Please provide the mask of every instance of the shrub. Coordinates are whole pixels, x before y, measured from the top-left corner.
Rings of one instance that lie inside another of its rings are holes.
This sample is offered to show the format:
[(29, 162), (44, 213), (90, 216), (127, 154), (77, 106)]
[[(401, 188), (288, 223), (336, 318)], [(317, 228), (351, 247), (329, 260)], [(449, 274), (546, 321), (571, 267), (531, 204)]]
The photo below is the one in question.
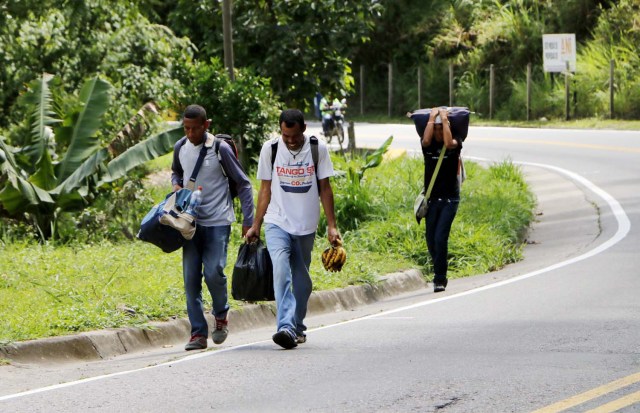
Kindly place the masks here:
[(256, 164), (263, 142), (275, 131), (279, 128), (278, 121), (281, 105), (271, 91), (269, 81), (253, 74), (250, 69), (238, 69), (235, 73), (235, 81), (231, 81), (226, 70), (218, 59), (213, 59), (208, 63), (197, 63), (192, 69), (185, 93), (186, 97), (182, 102), (183, 106), (193, 103), (203, 105), (212, 121), (212, 128), (215, 133), (228, 133), (236, 139), (236, 143), (241, 143), (245, 151), (241, 159), (245, 168)]

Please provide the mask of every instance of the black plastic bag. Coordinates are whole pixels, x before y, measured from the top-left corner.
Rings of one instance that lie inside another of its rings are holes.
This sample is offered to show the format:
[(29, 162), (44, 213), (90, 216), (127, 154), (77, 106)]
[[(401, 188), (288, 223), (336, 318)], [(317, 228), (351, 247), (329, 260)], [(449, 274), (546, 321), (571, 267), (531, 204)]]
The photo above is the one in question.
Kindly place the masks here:
[(267, 249), (262, 242), (259, 240), (253, 243), (243, 243), (240, 247), (238, 253), (237, 260), (234, 266), (232, 278), (232, 295), (234, 299), (248, 301), (271, 301), (275, 300), (273, 284), (273, 274), (272, 263)]

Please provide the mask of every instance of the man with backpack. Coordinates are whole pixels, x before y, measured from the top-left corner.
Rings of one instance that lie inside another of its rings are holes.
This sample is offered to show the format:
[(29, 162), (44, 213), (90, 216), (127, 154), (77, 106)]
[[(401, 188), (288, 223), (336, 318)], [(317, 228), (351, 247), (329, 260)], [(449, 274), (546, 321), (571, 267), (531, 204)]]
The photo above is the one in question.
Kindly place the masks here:
[(203, 311), (202, 300), (202, 282), (203, 276), (212, 299), (213, 306), (212, 313), (215, 318), (215, 327), (212, 332), (212, 339), (215, 344), (222, 344), (228, 336), (227, 313), (229, 309), (226, 276), (223, 271), (227, 261), (227, 254), (231, 225), (235, 220), (232, 192), (229, 187), (235, 187), (241, 203), (243, 218), (242, 232), (244, 236), (253, 223), (253, 197), (251, 184), (239, 162), (234, 147), (228, 142), (207, 132), (210, 125), (205, 109), (198, 105), (190, 105), (184, 110), (183, 123), (185, 136), (175, 144), (172, 168), (172, 182), (174, 191), (184, 187), (183, 178), (191, 176), (204, 145), (207, 149), (196, 178), (195, 187), (202, 186), (202, 202), (197, 211), (197, 227), (194, 237), (185, 243), (183, 250), (183, 274), (188, 316), (191, 324), (191, 340), (185, 345), (185, 350), (207, 349), (208, 325)]
[(279, 121), (282, 137), (264, 143), (260, 155), (257, 177), (261, 180), (254, 223), (246, 235), (247, 243), (259, 239), (261, 226), (264, 219), (266, 243), (273, 265), (274, 289), (277, 308), (277, 331), (272, 338), (275, 343), (288, 350), (306, 341), (304, 320), (312, 287), (309, 271), (311, 256), (320, 215), (319, 198), (324, 210), (327, 221), (327, 234), (329, 242), (334, 245), (341, 238), (336, 225), (333, 194), (329, 179), (333, 174), (333, 167), (326, 144), (313, 137), (304, 136), (306, 126), (302, 112), (294, 108), (282, 111)]

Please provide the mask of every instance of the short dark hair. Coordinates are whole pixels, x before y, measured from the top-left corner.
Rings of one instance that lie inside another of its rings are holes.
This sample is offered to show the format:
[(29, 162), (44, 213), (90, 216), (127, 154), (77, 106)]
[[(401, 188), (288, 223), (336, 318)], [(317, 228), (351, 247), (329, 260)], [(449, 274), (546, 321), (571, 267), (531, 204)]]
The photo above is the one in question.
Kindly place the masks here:
[(281, 112), (279, 120), (279, 126), (284, 122), (288, 128), (290, 128), (297, 124), (302, 128), (305, 124), (304, 117), (303, 113), (297, 109), (286, 109)]
[(184, 112), (183, 117), (189, 119), (199, 119), (204, 122), (207, 120), (206, 110), (200, 105), (193, 104), (186, 107)]

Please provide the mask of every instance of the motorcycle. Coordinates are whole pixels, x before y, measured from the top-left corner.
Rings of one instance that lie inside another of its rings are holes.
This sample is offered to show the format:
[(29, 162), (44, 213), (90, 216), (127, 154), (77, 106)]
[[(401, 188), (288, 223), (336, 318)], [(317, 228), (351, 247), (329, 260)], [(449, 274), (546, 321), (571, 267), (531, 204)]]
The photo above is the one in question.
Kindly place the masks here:
[(344, 114), (346, 106), (346, 99), (342, 99), (341, 104), (334, 104), (330, 106), (331, 112), (323, 115), (328, 129), (324, 131), (325, 140), (329, 145), (334, 135), (336, 137), (341, 147), (344, 141), (344, 122), (345, 124)]

